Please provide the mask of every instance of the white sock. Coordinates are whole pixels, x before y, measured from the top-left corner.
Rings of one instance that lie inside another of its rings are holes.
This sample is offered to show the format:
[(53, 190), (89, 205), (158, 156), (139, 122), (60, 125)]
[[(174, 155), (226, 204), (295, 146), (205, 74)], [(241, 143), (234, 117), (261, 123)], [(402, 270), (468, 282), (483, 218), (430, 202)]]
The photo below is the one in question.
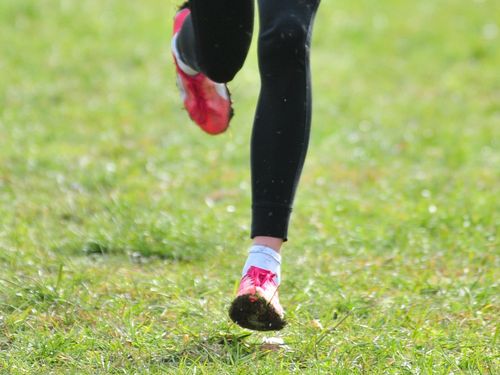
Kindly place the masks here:
[(177, 42), (178, 32), (172, 39), (171, 48), (172, 52), (174, 55), (177, 61), (179, 67), (182, 71), (188, 75), (193, 76), (197, 74), (198, 74), (198, 72), (192, 68), (187, 65), (187, 64), (183, 62), (178, 51), (177, 46)]
[(250, 248), (247, 260), (243, 268), (242, 275), (243, 277), (251, 266), (252, 266), (271, 271), (277, 275), (275, 278), (276, 283), (279, 285), (281, 278), (281, 255), (274, 250), (266, 246), (260, 245), (254, 245)]

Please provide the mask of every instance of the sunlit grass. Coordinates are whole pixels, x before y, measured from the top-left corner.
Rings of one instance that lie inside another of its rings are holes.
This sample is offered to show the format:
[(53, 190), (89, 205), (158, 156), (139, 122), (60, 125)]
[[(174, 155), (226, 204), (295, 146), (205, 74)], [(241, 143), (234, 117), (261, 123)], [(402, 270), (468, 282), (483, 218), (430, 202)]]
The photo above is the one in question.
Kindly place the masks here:
[(109, 1), (3, 0), (0, 5), (0, 373), (292, 373), (494, 374), (500, 372), (498, 334), (499, 296), (500, 96), (499, 4), (493, 1), (388, 1), (377, 2), (323, 1), (317, 19), (313, 44), (314, 114), (311, 144), (284, 253), (281, 297), (290, 325), (276, 336), (282, 338), (285, 346), (261, 346), (264, 335), (243, 330), (230, 323), (226, 311), (237, 284), (249, 239), (250, 188), (249, 179), (249, 138), (258, 87), (255, 44), (245, 68), (231, 86), (236, 104), (236, 116), (227, 134), (209, 138), (188, 121), (180, 105), (168, 49), (171, 16), (175, 10), (174, 1)]

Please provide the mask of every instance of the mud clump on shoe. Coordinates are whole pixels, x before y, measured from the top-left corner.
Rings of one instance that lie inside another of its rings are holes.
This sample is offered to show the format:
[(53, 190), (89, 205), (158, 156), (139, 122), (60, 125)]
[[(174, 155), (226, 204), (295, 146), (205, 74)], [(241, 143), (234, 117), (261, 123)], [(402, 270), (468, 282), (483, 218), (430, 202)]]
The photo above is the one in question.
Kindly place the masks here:
[(237, 296), (232, 303), (229, 310), (229, 315), (232, 321), (244, 328), (259, 331), (271, 331), (283, 329), (287, 323), (276, 311), (272, 305), (263, 298), (255, 295), (251, 295), (250, 294)]

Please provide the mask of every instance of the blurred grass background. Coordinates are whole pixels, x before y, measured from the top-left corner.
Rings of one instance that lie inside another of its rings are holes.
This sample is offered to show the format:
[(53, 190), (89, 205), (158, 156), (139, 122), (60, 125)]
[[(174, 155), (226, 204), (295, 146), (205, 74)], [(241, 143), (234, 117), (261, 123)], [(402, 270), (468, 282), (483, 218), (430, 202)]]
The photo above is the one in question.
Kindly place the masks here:
[(177, 4), (170, 0), (125, 1), (3, 0), (0, 4), (0, 371), (7, 373), (160, 373), (164, 372), (239, 373), (498, 373), (499, 369), (498, 325), (500, 140), (500, 7), (497, 1), (323, 1), (316, 21), (312, 52), (314, 110), (311, 143), (284, 254), (282, 298), (291, 326), (279, 334), (289, 349), (269, 352), (261, 351), (262, 334), (248, 334), (229, 323), (226, 313), (249, 243), (249, 138), (258, 88), (255, 42), (246, 65), (231, 86), (237, 111), (229, 132), (219, 137), (206, 136), (190, 123), (181, 106), (169, 52), (170, 27)]

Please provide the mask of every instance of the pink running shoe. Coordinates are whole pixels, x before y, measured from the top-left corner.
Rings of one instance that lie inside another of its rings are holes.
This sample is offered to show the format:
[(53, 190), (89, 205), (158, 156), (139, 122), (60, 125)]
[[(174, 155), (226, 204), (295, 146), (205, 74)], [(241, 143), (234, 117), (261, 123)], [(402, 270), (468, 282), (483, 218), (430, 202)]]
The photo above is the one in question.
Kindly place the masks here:
[(237, 296), (230, 307), (229, 314), (231, 319), (240, 326), (246, 328), (259, 331), (280, 330), (287, 324), (284, 318), (284, 312), (279, 302), (278, 293), (278, 286), (274, 280), (276, 275), (273, 272), (252, 266), (241, 280)]
[[(179, 88), (184, 105), (190, 117), (201, 129), (210, 134), (214, 135), (222, 133), (228, 128), (230, 120), (233, 114), (229, 92), (225, 84), (214, 82), (202, 73), (196, 73), (193, 75), (186, 74), (181, 68), (174, 47), (172, 51), (177, 74), (177, 84)], [(173, 43), (175, 43), (178, 33), (190, 12), (189, 8), (183, 8), (174, 16)]]

